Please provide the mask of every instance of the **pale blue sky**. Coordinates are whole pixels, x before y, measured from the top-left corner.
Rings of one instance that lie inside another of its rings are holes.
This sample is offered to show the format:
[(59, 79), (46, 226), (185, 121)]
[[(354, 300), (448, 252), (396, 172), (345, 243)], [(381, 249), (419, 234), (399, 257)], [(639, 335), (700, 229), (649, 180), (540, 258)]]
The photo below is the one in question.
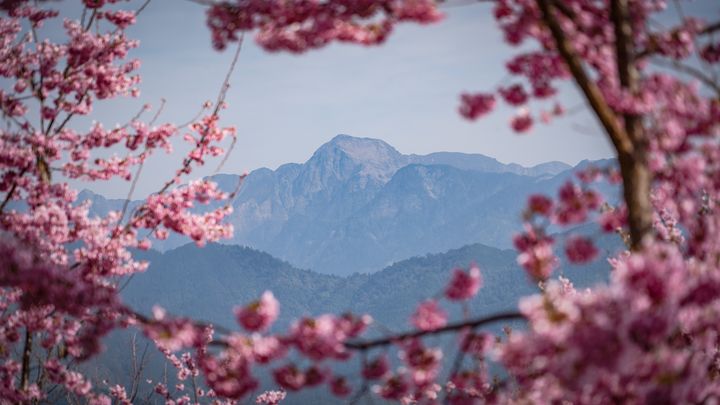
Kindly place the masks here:
[[(383, 46), (369, 48), (353, 45), (334, 45), (300, 55), (272, 54), (263, 51), (248, 37), (232, 78), (227, 100), (229, 107), (223, 114), (223, 123), (238, 127), (239, 141), (223, 171), (237, 173), (261, 167), (275, 168), (286, 162), (305, 162), (320, 145), (339, 133), (383, 139), (403, 153), (425, 154), (437, 151), (456, 151), (485, 154), (501, 161), (530, 165), (555, 160), (573, 164), (583, 159), (603, 158), (610, 155), (610, 147), (597, 128), (595, 120), (583, 109), (550, 125), (539, 125), (528, 135), (514, 135), (507, 125), (514, 109), (503, 106), (488, 117), (475, 122), (465, 121), (457, 112), (459, 94), (464, 91), (493, 89), (500, 83), (508, 83), (504, 63), (514, 50), (505, 45), (491, 15), (491, 6), (483, 3), (445, 9), (448, 17), (440, 23), (428, 26), (402, 25)], [(141, 99), (99, 103), (93, 118), (109, 126), (126, 121), (145, 102), (157, 105), (162, 97), (168, 101), (160, 121), (183, 122), (194, 116), (203, 100), (214, 99), (232, 57), (232, 49), (221, 53), (213, 50), (205, 24), (203, 7), (185, 0), (153, 0), (128, 34), (141, 41), (140, 48), (132, 54), (142, 60)], [(148, 163), (136, 196), (151, 192), (178, 167), (180, 157), (161, 154)], [(124, 197), (128, 186), (124, 181), (91, 188), (113, 197)], [(582, 105), (574, 88), (569, 83), (561, 98), (570, 107)], [(74, 12), (67, 3), (61, 3), (69, 15)], [(198, 174), (209, 174), (216, 163)]]

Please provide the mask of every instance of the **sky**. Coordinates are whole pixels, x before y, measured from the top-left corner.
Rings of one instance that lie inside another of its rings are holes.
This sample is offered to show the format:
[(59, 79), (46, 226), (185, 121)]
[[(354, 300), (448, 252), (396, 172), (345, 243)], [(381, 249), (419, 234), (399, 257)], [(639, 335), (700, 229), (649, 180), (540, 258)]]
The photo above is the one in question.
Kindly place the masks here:
[[(382, 46), (335, 45), (298, 55), (265, 52), (254, 43), (251, 36), (246, 39), (232, 78), (222, 122), (237, 127), (239, 141), (221, 172), (240, 173), (262, 167), (275, 168), (284, 163), (306, 161), (318, 147), (339, 133), (383, 139), (404, 154), (424, 154), (440, 151), (480, 153), (507, 163), (512, 162), (528, 166), (554, 160), (574, 164), (584, 159), (596, 159), (611, 156), (611, 148), (570, 82), (562, 90), (560, 100), (574, 112), (548, 126), (539, 124), (527, 135), (513, 134), (508, 124), (515, 111), (502, 105), (493, 114), (472, 123), (458, 115), (459, 95), (465, 91), (485, 91), (512, 83), (504, 68), (504, 62), (517, 51), (507, 46), (493, 20), (490, 4), (478, 4), (442, 8), (447, 16), (441, 23), (424, 26), (403, 24)], [(140, 47), (130, 55), (142, 60), (140, 98), (98, 103), (91, 117), (109, 127), (127, 122), (145, 102), (157, 107), (163, 98), (167, 101), (159, 122), (183, 123), (194, 117), (204, 100), (214, 100), (232, 59), (233, 48), (221, 53), (212, 49), (203, 6), (187, 0), (153, 0), (138, 18), (138, 23), (128, 31), (130, 37), (140, 40)], [(145, 167), (135, 197), (150, 194), (177, 169), (185, 145), (178, 141), (175, 155), (158, 154)], [(83, 185), (110, 197), (125, 198), (129, 185), (122, 181), (107, 184)], [(78, 16), (79, 10), (74, 3), (61, 3), (63, 15)], [(197, 175), (211, 174), (218, 165), (215, 161)], [(130, 5), (137, 7), (141, 2), (131, 0)], [(88, 125), (80, 120), (75, 126)]]

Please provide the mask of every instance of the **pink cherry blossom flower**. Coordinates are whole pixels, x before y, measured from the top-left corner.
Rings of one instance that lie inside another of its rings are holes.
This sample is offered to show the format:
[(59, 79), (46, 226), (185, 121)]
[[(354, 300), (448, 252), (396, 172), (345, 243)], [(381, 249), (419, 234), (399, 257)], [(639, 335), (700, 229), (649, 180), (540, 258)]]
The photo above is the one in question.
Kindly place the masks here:
[(330, 374), (328, 370), (319, 366), (313, 365), (304, 371), (304, 377), (305, 381), (304, 386), (308, 387), (312, 387), (321, 384), (327, 380)]
[(344, 345), (345, 341), (351, 337), (348, 333), (353, 331), (347, 328), (348, 324), (345, 319), (329, 315), (322, 315), (316, 318), (304, 318), (298, 321), (292, 326), (289, 341), (302, 353), (309, 358), (316, 361), (331, 358), (342, 360), (349, 358), (350, 354)]
[(277, 359), (284, 357), (287, 352), (287, 346), (277, 336), (262, 336), (254, 333), (246, 343), (250, 345), (254, 361), (260, 364), (265, 364)]
[(542, 281), (547, 279), (559, 262), (553, 251), (553, 238), (544, 235), (532, 226), (526, 224), (526, 232), (522, 234), (516, 235), (513, 239), (514, 246), (520, 253), (518, 256), (517, 261), (534, 281)]
[(209, 387), (218, 395), (233, 399), (238, 399), (243, 397), (257, 388), (259, 383), (254, 377), (251, 372), (252, 363), (246, 350), (244, 350), (242, 344), (238, 343), (239, 339), (234, 339), (229, 348), (216, 356), (204, 350), (198, 350), (197, 360)]
[(83, 2), (87, 8), (93, 9), (100, 8), (105, 4), (105, 0), (83, 0)]
[(425, 24), (438, 21), (443, 17), (434, 1), (426, 0), (399, 1), (391, 0), (378, 0), (372, 3), (340, 3), (332, 2), (324, 3), (320, 6), (310, 6), (300, 3), (273, 2), (269, 8), (267, 3), (241, 2), (222, 2), (213, 4), (208, 11), (208, 25), (211, 30), (213, 45), (218, 49), (224, 49), (229, 42), (238, 40), (240, 31), (248, 31), (259, 29), (255, 40), (268, 51), (286, 51), (298, 53), (311, 49), (322, 47), (334, 41), (357, 43), (364, 45), (382, 44), (396, 23), (410, 21)]
[(602, 199), (595, 191), (588, 189), (582, 189), (572, 182), (566, 182), (560, 189), (558, 193), (558, 203), (556, 207), (555, 221), (562, 225), (576, 224), (583, 222), (588, 218), (589, 211), (595, 210), (600, 206)]
[(496, 102), (495, 100), (495, 96), (491, 94), (474, 94), (464, 93), (461, 97), (461, 105), (459, 109), (461, 115), (467, 119), (474, 120), (479, 118), (484, 115), (488, 114), (494, 107)]
[(565, 244), (565, 252), (571, 263), (580, 264), (589, 262), (595, 259), (598, 255), (598, 251), (593, 242), (588, 238), (580, 236), (575, 236), (568, 239)]
[(364, 378), (370, 380), (374, 380), (379, 379), (383, 377), (388, 373), (390, 369), (390, 365), (386, 355), (383, 354), (378, 356), (374, 359), (369, 361), (363, 365), (362, 374)]
[(511, 126), (514, 131), (518, 133), (522, 133), (528, 131), (532, 126), (533, 120), (529, 113), (525, 112), (521, 112), (513, 118), (511, 122)]
[(452, 277), (445, 291), (445, 295), (448, 299), (458, 301), (470, 299), (477, 293), (482, 285), (482, 278), (479, 267), (473, 265), (467, 272), (462, 269), (458, 268), (453, 271)]
[(411, 339), (410, 341), (403, 344), (400, 356), (408, 367), (412, 382), (417, 386), (422, 386), (432, 382), (437, 376), (440, 370), (441, 362), (443, 355), (441, 350), (437, 348), (429, 348), (424, 345), (420, 339)]
[(258, 396), (255, 401), (257, 404), (276, 405), (286, 398), (287, 394), (284, 390), (275, 390), (273, 391), (266, 391)]
[(292, 391), (300, 390), (305, 384), (305, 374), (301, 371), (293, 364), (289, 364), (273, 371), (273, 375), (278, 385), (285, 389)]
[(516, 84), (509, 87), (500, 89), (499, 92), (507, 103), (514, 106), (520, 106), (525, 104), (528, 100), (528, 96), (523, 87), (518, 84)]
[(259, 300), (254, 301), (242, 308), (236, 310), (237, 321), (246, 329), (250, 331), (260, 331), (265, 330), (276, 320), (279, 313), (279, 304), (271, 291), (265, 291)]
[(536, 214), (545, 216), (549, 216), (551, 212), (553, 205), (553, 201), (549, 198), (543, 195), (537, 194), (532, 194), (528, 199), (528, 212), (532, 214)]
[(411, 319), (413, 325), (419, 329), (428, 331), (440, 328), (447, 324), (447, 314), (438, 304), (437, 300), (427, 300), (419, 304)]
[(470, 332), (461, 336), (461, 343), (460, 348), (465, 352), (482, 358), (489, 350), (493, 346), (495, 339), (492, 335), (485, 333), (480, 333)]
[(333, 394), (338, 397), (345, 397), (349, 395), (352, 391), (352, 389), (349, 385), (345, 377), (338, 376), (333, 378), (330, 382), (330, 389)]
[(406, 375), (402, 374), (397, 374), (385, 380), (383, 384), (375, 389), (381, 397), (386, 399), (398, 401), (405, 397), (410, 392), (411, 386)]

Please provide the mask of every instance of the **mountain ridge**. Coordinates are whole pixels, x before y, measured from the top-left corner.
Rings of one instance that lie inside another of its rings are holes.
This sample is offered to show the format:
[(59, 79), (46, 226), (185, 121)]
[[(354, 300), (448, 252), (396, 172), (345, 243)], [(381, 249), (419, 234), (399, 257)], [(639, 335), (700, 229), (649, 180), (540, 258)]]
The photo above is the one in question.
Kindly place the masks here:
[[(228, 219), (235, 229), (235, 237), (223, 243), (249, 246), (270, 253), (299, 267), (313, 269), (323, 273), (345, 275), (355, 272), (371, 272), (397, 261), (420, 254), (441, 252), (475, 242), (500, 248), (510, 247), (512, 234), (521, 228), (519, 214), (529, 193), (553, 192), (573, 174), (568, 165), (552, 162), (527, 168), (514, 164), (507, 165), (485, 155), (442, 152), (426, 155), (404, 155), (381, 139), (359, 138), (341, 134), (320, 146), (307, 162), (285, 164), (274, 170), (263, 168), (255, 170), (247, 176), (233, 203), (234, 212)], [(85, 191), (82, 196), (93, 200), (93, 210), (102, 214), (122, 206), (124, 200), (109, 200)], [(212, 177), (223, 190), (234, 191), (240, 178), (232, 174), (219, 174)], [(154, 241), (154, 247), (164, 250), (179, 246), (188, 240), (172, 237), (165, 241)]]
[[(448, 312), (451, 319), (462, 319), (466, 307), (469, 312), (467, 316), (476, 317), (516, 309), (519, 298), (539, 291), (516, 262), (517, 251), (475, 244), (467, 245), (441, 253), (423, 255), (399, 261), (371, 274), (353, 274), (340, 277), (297, 268), (267, 253), (246, 247), (211, 243), (201, 249), (191, 243), (161, 253), (153, 250), (135, 252), (136, 258), (150, 261), (148, 270), (135, 276), (122, 291), (123, 301), (139, 312), (149, 314), (155, 305), (161, 306), (174, 316), (188, 317), (215, 325), (220, 330), (241, 330), (234, 316), (234, 308), (255, 300), (266, 290), (271, 290), (280, 303), (279, 317), (272, 329), (273, 333), (285, 331), (299, 317), (320, 315), (326, 313), (340, 314), (346, 311), (371, 315), (377, 325), (369, 329), (367, 337), (379, 336), (390, 330), (397, 332), (412, 329), (409, 318), (420, 301), (441, 295), (455, 267), (467, 268), (474, 261), (481, 270), (483, 285), (476, 296), (464, 305), (455, 305), (444, 299), (439, 304)], [(106, 351), (84, 366), (97, 377), (120, 383), (130, 384), (128, 371), (133, 365), (125, 349), (135, 340), (134, 330), (116, 332), (105, 339)], [(623, 245), (615, 234), (606, 234), (596, 240), (602, 256), (589, 265), (580, 267), (565, 266), (562, 275), (570, 278), (579, 289), (607, 280), (609, 266), (603, 259)], [(291, 398), (288, 403), (336, 403), (336, 399), (323, 388)], [(152, 350), (147, 357), (145, 375), (154, 380), (165, 374), (165, 358)], [(264, 387), (272, 388), (276, 385), (269, 376), (259, 374)], [(443, 340), (434, 340), (435, 344), (453, 344), (453, 335)], [(505, 324), (500, 323), (486, 329), (498, 333)], [(150, 342), (139, 336), (139, 347)], [(141, 389), (147, 393), (153, 390), (151, 384)], [(582, 229), (587, 233), (598, 233), (592, 229)], [(350, 366), (342, 370), (357, 372)], [(513, 329), (524, 325), (512, 323)], [(169, 375), (171, 386), (174, 377)]]

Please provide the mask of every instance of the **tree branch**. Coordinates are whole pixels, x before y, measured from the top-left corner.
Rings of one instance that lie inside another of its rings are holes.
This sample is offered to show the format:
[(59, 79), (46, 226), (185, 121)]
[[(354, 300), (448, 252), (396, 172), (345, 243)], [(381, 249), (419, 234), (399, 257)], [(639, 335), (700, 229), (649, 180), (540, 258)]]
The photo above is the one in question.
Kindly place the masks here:
[[(652, 205), (650, 200), (651, 176), (647, 161), (647, 141), (640, 116), (633, 113), (623, 113), (626, 132), (634, 146), (632, 153), (626, 154), (618, 152), (618, 158), (620, 165), (623, 182), (624, 199), (628, 208), (628, 220), (630, 235), (631, 249), (636, 250), (640, 248), (644, 239), (652, 232)], [(633, 34), (628, 0), (612, 0), (610, 14), (614, 26), (617, 67), (621, 87), (634, 95), (638, 92), (639, 73), (635, 64), (635, 51), (633, 41)]]
[(599, 89), (586, 72), (575, 50), (569, 41), (554, 15), (550, 0), (536, 0), (543, 16), (543, 20), (553, 36), (557, 50), (565, 62), (579, 87), (614, 145), (616, 150), (625, 153), (631, 153), (633, 149), (632, 142), (619, 123), (615, 114), (606, 102)]
[[(649, 199), (651, 175), (647, 166), (646, 150), (640, 117), (625, 116), (625, 126), (621, 125), (620, 121), (614, 111), (610, 108), (596, 84), (591, 79), (583, 66), (580, 58), (554, 14), (555, 3), (550, 0), (536, 0), (542, 14), (542, 18), (552, 35), (558, 52), (563, 59), (611, 141), (617, 153), (623, 176), (624, 197), (628, 208), (628, 219), (633, 250), (639, 248), (644, 238), (652, 231), (652, 209)], [(631, 90), (636, 80), (631, 28), (628, 17), (627, 0), (612, 0), (612, 15), (615, 26), (616, 42), (619, 75), (624, 87)]]
[(676, 60), (665, 60), (657, 58), (653, 58), (649, 61), (658, 66), (675, 70), (679, 72), (693, 77), (709, 87), (720, 97), (720, 84), (715, 81), (711, 78), (705, 75), (703, 71), (694, 67), (682, 63)]
[(30, 374), (30, 363), (31, 355), (32, 351), (33, 341), (32, 333), (28, 330), (26, 330), (23, 349), (22, 360), (21, 376), (20, 385), (21, 389), (25, 390), (28, 386)]
[(500, 321), (526, 319), (523, 315), (517, 312), (507, 312), (493, 315), (486, 317), (454, 323), (441, 328), (429, 331), (419, 330), (401, 333), (399, 334), (371, 340), (346, 342), (345, 345), (348, 349), (355, 350), (366, 350), (375, 347), (389, 345), (403, 340), (452, 332), (467, 328), (473, 329), (481, 326)]
[(12, 185), (10, 189), (7, 193), (5, 197), (0, 205), (0, 214), (2, 214), (7, 205), (13, 197), (18, 185), (18, 179), (24, 176), (27, 171), (27, 167), (25, 167), (17, 176), (14, 180)]
[(705, 27), (705, 28), (698, 33), (701, 35), (708, 35), (720, 30), (720, 21), (719, 21)]
[[(637, 53), (637, 58), (640, 59), (650, 56), (658, 52), (659, 48), (658, 43), (658, 34), (654, 33), (650, 33), (648, 36), (648, 46), (642, 50)], [(703, 29), (698, 32), (697, 36), (711, 35), (720, 30), (720, 20), (707, 26)], [(670, 32), (672, 33), (676, 33), (678, 29)], [(696, 50), (699, 49), (696, 45)]]

